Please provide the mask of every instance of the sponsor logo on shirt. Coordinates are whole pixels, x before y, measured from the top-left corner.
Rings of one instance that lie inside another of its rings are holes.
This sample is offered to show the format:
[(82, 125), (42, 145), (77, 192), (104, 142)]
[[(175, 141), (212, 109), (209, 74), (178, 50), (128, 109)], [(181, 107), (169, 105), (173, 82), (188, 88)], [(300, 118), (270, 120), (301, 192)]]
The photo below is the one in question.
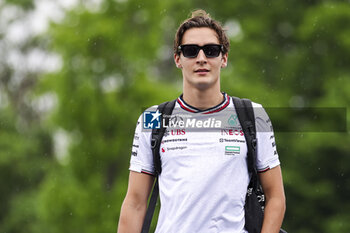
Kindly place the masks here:
[(171, 135), (185, 135), (186, 133), (185, 129), (178, 129), (174, 130), (171, 130)]
[(176, 139), (170, 139), (162, 140), (161, 144), (162, 142), (162, 144), (170, 142), (187, 142), (187, 138), (178, 138)]
[(174, 136), (178, 136), (185, 135), (186, 133), (186, 129), (177, 129), (169, 130), (171, 129), (166, 129), (164, 133), (163, 137), (166, 137), (170, 135)]
[(227, 142), (231, 143), (234, 142), (241, 143), (245, 143), (245, 140), (234, 139), (230, 139), (220, 138), (219, 141), (221, 143)]
[(227, 121), (229, 125), (235, 127), (239, 126), (239, 122), (238, 117), (239, 116), (235, 115), (232, 114), (228, 119)]
[(243, 130), (241, 129), (222, 129), (221, 131), (221, 135), (225, 135), (240, 136), (244, 136)]
[(188, 149), (187, 148), (187, 146), (177, 146), (175, 147), (162, 147), (161, 149), (163, 153), (167, 151), (180, 150)]
[(136, 152), (138, 151), (132, 151), (131, 155), (132, 153), (132, 156), (135, 156), (136, 157), (138, 153)]
[(240, 146), (225, 146), (225, 155), (233, 155), (240, 154)]
[(167, 149), (168, 151), (173, 150), (182, 150), (187, 149), (187, 146), (180, 146), (176, 147), (168, 147)]

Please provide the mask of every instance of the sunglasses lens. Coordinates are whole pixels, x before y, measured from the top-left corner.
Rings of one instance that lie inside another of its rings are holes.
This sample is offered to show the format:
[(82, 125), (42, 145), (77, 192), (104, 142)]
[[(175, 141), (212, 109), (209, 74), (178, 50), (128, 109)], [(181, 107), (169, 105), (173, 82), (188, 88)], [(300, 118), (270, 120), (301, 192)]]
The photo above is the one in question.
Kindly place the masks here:
[(183, 46), (182, 49), (183, 54), (185, 57), (189, 57), (193, 58), (197, 56), (200, 49), (198, 46), (194, 45), (185, 45), (187, 46)]
[(203, 49), (205, 56), (209, 58), (218, 57), (220, 54), (222, 45), (213, 44), (209, 44), (202, 47), (201, 47), (197, 45), (183, 45), (178, 48), (180, 48), (182, 52), (184, 57), (193, 58), (197, 57), (198, 54), (201, 49)]
[(206, 56), (209, 57), (218, 57), (220, 54), (221, 50), (221, 46), (219, 45), (208, 45), (204, 46), (203, 50)]

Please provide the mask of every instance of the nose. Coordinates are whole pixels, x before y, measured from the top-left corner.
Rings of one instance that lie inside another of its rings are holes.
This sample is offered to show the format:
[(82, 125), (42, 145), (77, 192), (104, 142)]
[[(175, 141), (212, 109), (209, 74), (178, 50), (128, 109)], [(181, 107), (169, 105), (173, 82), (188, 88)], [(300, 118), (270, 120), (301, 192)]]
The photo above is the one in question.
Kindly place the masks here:
[(201, 48), (197, 56), (196, 61), (197, 64), (206, 64), (207, 62), (207, 57), (206, 57), (204, 52)]

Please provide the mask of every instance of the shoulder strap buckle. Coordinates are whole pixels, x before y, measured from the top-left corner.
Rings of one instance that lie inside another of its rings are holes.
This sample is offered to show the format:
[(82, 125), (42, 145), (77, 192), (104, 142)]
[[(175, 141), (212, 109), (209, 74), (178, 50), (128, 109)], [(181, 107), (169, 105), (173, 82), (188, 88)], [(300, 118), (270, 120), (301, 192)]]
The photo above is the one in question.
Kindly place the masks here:
[(151, 149), (154, 149), (156, 147), (157, 143), (157, 139), (156, 138), (152, 138), (151, 141)]

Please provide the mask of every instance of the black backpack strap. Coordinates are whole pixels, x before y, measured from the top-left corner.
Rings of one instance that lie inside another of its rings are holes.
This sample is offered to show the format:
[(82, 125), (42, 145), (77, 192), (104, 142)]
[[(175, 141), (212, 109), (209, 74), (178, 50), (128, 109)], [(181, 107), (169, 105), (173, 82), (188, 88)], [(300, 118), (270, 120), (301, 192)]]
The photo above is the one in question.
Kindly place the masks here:
[(159, 190), (158, 177), (161, 172), (161, 160), (159, 152), (161, 141), (166, 129), (163, 125), (163, 122), (165, 122), (165, 125), (169, 125), (169, 120), (175, 105), (176, 100), (174, 100), (169, 102), (165, 102), (159, 105), (157, 109), (162, 114), (161, 119), (161, 125), (160, 129), (152, 129), (151, 146), (153, 156), (155, 171), (156, 176), (151, 196), (147, 210), (142, 229), (141, 233), (148, 233), (150, 228), (155, 208), (159, 194)]
[(159, 105), (157, 109), (161, 114), (162, 112), (161, 121), (161, 125), (160, 129), (152, 129), (151, 147), (152, 149), (154, 162), (155, 170), (157, 177), (161, 172), (161, 163), (159, 151), (162, 138), (166, 129), (167, 128), (163, 127), (163, 123), (165, 120), (165, 125), (169, 125), (169, 120), (176, 102), (176, 100), (174, 100), (169, 102), (165, 102)]
[(159, 194), (158, 177), (156, 177), (151, 196), (148, 207), (147, 209), (145, 218), (143, 224), (141, 233), (148, 233), (149, 231), (153, 216), (157, 201)]
[(256, 133), (255, 118), (252, 103), (249, 99), (241, 99), (237, 97), (232, 97), (236, 112), (244, 133), (248, 150), (247, 156), (248, 170), (251, 175), (251, 179), (253, 186), (254, 190), (258, 190), (258, 178), (256, 166), (256, 146), (257, 142), (256, 137)]

